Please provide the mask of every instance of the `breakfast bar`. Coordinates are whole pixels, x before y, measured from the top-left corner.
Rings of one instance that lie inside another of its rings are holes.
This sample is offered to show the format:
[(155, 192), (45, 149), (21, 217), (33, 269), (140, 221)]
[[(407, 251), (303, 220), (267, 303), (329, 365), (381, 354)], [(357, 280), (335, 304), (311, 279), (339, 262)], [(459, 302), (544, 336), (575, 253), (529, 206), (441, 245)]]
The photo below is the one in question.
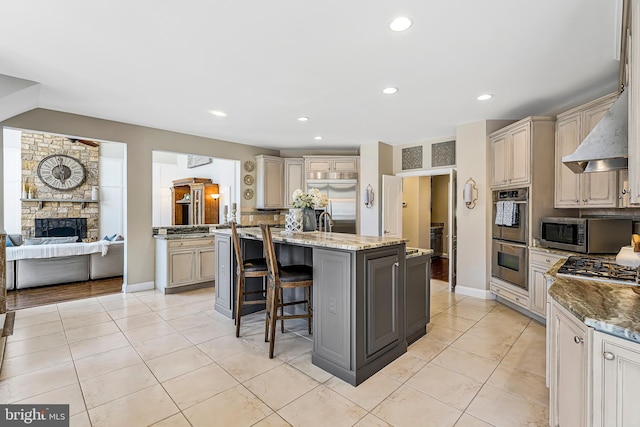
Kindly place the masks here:
[[(407, 239), (320, 232), (288, 233), (275, 227), (272, 232), (278, 259), (282, 264), (304, 264), (313, 266), (313, 342), (312, 363), (356, 386), (405, 352), (407, 348), (407, 338), (405, 328), (405, 244)], [(235, 311), (235, 275), (232, 234), (230, 230), (216, 230), (216, 299), (215, 310), (231, 318)], [(250, 258), (262, 257), (262, 239), (260, 227), (238, 229), (243, 257)], [(251, 284), (247, 278), (247, 288), (263, 286), (258, 277)], [(428, 319), (428, 312), (424, 316), (424, 332)], [(425, 267), (428, 273), (428, 252)]]

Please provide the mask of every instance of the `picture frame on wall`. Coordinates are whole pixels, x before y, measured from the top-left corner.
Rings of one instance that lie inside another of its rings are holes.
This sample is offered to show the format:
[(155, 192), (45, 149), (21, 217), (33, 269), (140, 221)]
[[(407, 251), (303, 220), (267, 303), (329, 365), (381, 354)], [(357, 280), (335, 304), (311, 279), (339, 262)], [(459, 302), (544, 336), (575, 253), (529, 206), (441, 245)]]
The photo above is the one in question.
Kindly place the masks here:
[(187, 157), (187, 168), (192, 168), (212, 163), (212, 158), (207, 156), (189, 155)]

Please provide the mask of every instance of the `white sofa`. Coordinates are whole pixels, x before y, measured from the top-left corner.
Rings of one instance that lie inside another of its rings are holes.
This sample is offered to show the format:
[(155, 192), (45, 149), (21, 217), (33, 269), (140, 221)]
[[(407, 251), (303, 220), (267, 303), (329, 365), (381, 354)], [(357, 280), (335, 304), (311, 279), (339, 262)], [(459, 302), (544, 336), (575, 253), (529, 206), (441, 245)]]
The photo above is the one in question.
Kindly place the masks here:
[[(48, 255), (37, 254), (37, 256), (26, 252), (24, 247), (7, 247), (7, 289), (20, 289), (41, 286), (83, 281), (123, 275), (124, 253), (124, 241), (110, 242), (103, 241), (95, 244), (74, 243), (41, 245)], [(64, 253), (74, 252), (74, 248), (79, 254), (67, 256), (53, 256), (58, 250)], [(12, 241), (16, 243), (23, 243), (19, 235), (11, 235)], [(35, 252), (38, 248), (34, 248), (31, 252)]]

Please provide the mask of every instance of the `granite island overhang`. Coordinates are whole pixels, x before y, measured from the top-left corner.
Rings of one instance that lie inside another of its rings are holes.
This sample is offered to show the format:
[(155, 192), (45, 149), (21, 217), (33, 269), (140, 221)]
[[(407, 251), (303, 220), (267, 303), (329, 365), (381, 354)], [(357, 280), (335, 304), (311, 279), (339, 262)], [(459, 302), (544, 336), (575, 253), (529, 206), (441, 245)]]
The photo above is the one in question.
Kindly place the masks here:
[[(282, 229), (271, 228), (278, 259), (283, 265), (304, 264), (313, 266), (313, 342), (312, 363), (355, 386), (363, 381), (407, 351), (407, 337), (405, 327), (406, 296), (405, 292), (406, 246), (408, 239), (323, 232), (287, 233)], [(231, 318), (235, 312), (235, 274), (233, 241), (230, 230), (216, 230), (216, 299), (215, 310)], [(244, 258), (263, 257), (262, 238), (260, 227), (237, 229)], [(431, 251), (422, 251), (425, 261), (428, 283), (428, 271)], [(246, 283), (247, 288), (254, 285), (254, 290), (262, 286), (261, 279), (253, 279), (253, 284)]]

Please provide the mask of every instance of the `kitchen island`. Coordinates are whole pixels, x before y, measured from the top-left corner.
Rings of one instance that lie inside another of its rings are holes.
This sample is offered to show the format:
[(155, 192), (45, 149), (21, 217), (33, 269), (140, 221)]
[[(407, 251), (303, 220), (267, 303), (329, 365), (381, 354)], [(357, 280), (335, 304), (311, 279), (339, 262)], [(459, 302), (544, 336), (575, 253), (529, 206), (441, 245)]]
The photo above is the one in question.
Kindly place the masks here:
[[(276, 247), (277, 259), (283, 264), (304, 264), (313, 266), (313, 342), (312, 363), (356, 386), (405, 352), (407, 348), (405, 309), (405, 244), (407, 239), (320, 232), (286, 233), (275, 227), (271, 232)], [(217, 230), (216, 235), (216, 299), (215, 310), (231, 318), (234, 314), (235, 276), (233, 242), (230, 230)], [(243, 257), (248, 258), (262, 257), (262, 237), (260, 228), (243, 228), (238, 230)], [(246, 286), (255, 290), (261, 286), (261, 279), (247, 279)], [(428, 265), (429, 255), (424, 257)]]

